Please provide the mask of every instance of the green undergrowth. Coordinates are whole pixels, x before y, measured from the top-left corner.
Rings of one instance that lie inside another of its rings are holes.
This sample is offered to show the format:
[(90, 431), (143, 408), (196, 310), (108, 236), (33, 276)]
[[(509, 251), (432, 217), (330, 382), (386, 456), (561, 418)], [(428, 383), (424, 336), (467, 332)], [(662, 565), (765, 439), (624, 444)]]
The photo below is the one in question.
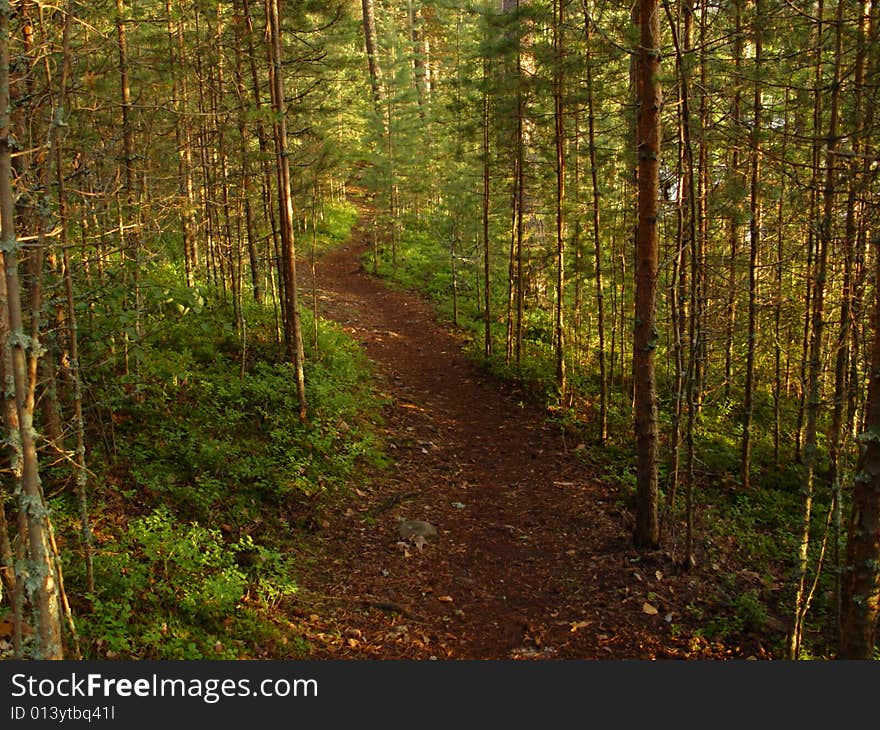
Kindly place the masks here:
[[(307, 647), (287, 625), (285, 608), (296, 598), (298, 573), (309, 567), (297, 563), (298, 547), (319, 524), (323, 504), (345, 498), (353, 475), (366, 463), (384, 463), (370, 365), (362, 350), (338, 327), (320, 319), (315, 340), (312, 315), (302, 312), (308, 416), (301, 420), (294, 367), (282, 358), (272, 306), (247, 301), (242, 309), (244, 327), (232, 327), (233, 311), (217, 290), (174, 288), (175, 272), (156, 270), (143, 273), (144, 291), (163, 291), (160, 297), (145, 296), (144, 337), (134, 346), (116, 348), (116, 359), (91, 362), (86, 339), (87, 380), (90, 440), (98, 445), (90, 454), (95, 591), (89, 595), (78, 537), (77, 507), (69, 491), (60, 492), (52, 501), (59, 530), (69, 550), (62, 550), (64, 572), (86, 658), (198, 659), (273, 656), (301, 657)], [(92, 318), (94, 332), (117, 325), (118, 312)], [(337, 243), (348, 230), (338, 220), (328, 222), (326, 237)]]

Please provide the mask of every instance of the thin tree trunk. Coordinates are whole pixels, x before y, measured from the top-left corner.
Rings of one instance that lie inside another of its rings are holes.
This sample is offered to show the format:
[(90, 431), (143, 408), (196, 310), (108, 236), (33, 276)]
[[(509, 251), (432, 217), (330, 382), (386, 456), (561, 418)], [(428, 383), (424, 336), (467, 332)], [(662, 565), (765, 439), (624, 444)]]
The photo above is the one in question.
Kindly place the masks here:
[(601, 235), (600, 192), (598, 180), (598, 167), (595, 122), (595, 101), (594, 94), (592, 40), (593, 23), (588, 0), (583, 0), (585, 18), (586, 64), (586, 84), (588, 112), (588, 147), (592, 196), (592, 213), (591, 217), (594, 257), (599, 372), (600, 376), (598, 443), (603, 446), (608, 436), (608, 370), (606, 362), (605, 304), (604, 299), (603, 266), (603, 255)]
[(824, 0), (817, 0), (815, 15), (817, 19), (816, 25), (813, 124), (813, 138), (810, 188), (810, 201), (807, 225), (807, 246), (806, 295), (805, 300), (800, 377), (801, 389), (796, 432), (795, 455), (798, 462), (805, 462), (805, 424), (807, 417), (809, 394), (809, 369), (812, 326), (815, 306), (813, 299), (816, 288), (813, 282), (818, 275), (815, 270), (819, 266), (818, 262), (820, 243), (814, 222), (820, 219), (819, 208), (819, 191), (821, 175), (821, 131), (824, 95), (821, 91), (823, 83), (822, 72), (824, 61), (823, 47), (824, 43)]
[[(784, 203), (787, 188), (784, 178), (780, 181), (780, 194), (777, 202), (775, 282), (776, 288), (774, 299), (774, 370), (773, 387), (774, 415), (773, 442), (774, 464), (780, 466), (781, 451), (783, 385), (782, 380), (782, 313), (784, 270)], [(789, 128), (790, 116), (790, 91), (786, 90), (783, 116), (786, 130)], [(788, 146), (788, 134), (782, 140), (781, 158), (785, 159)]]
[(565, 277), (565, 130), (564, 105), (564, 46), (565, 0), (555, 0), (554, 43), (555, 60), (554, 71), (554, 105), (556, 168), (556, 262), (557, 268), (555, 322), (556, 384), (561, 406), (565, 404), (567, 396), (567, 382), (564, 321)]
[(237, 98), (239, 105), (238, 123), (239, 137), (239, 153), (241, 160), (241, 198), (244, 210), (246, 243), (251, 276), (251, 287), (254, 300), (259, 305), (263, 302), (263, 287), (256, 241), (255, 225), (251, 198), (253, 177), (249, 144), (251, 139), (247, 122), (248, 96), (244, 78), (244, 62), (243, 57), (246, 31), (245, 20), (237, 0), (236, 2), (234, 23), (236, 40), (235, 59), (235, 79)]
[(506, 315), (506, 350), (505, 361), (507, 366), (511, 365), (514, 355), (515, 318), (517, 290), (516, 271), (516, 261), (518, 221), (518, 159), (514, 154), (514, 169), (512, 178), (510, 242), (508, 256), (507, 298)]
[(484, 357), (488, 360), (492, 355), (491, 310), (491, 301), (490, 276), (491, 272), (490, 245), (490, 208), (491, 204), (490, 189), (490, 109), (488, 87), (490, 72), (490, 61), (487, 55), (483, 61), (482, 120), (483, 183), (482, 198), (482, 236), (483, 258), (484, 320)]
[[(260, 153), (259, 157), (260, 161), (262, 197), (262, 207), (269, 230), (270, 243), (267, 244), (266, 258), (276, 264), (265, 268), (268, 273), (270, 289), (273, 295), (273, 310), (275, 314), (277, 341), (281, 339), (278, 306), (279, 298), (283, 298), (282, 285), (279, 281), (279, 293), (275, 292), (274, 271), (279, 269), (279, 258), (277, 252), (279, 248), (278, 231), (275, 215), (275, 206), (271, 205), (272, 193), (272, 176), (270, 165), (269, 147), (264, 126), (258, 117), (256, 132)], [(262, 108), (262, 103), (254, 42), (254, 29), (250, 11), (249, 0), (242, 0), (242, 10), (244, 18), (254, 108), (258, 113)]]
[[(679, 289), (678, 297), (683, 301), (681, 319), (688, 321), (688, 364), (685, 372), (682, 353), (676, 359), (676, 367), (682, 369), (676, 375), (677, 391), (676, 418), (675, 429), (679, 431), (682, 412), (681, 401), (686, 401), (688, 418), (685, 438), (687, 446), (686, 512), (687, 535), (684, 564), (689, 567), (695, 563), (692, 539), (693, 433), (696, 410), (696, 375), (699, 359), (699, 327), (697, 314), (701, 305), (700, 286), (700, 260), (697, 230), (697, 197), (690, 111), (691, 91), (685, 56), (693, 50), (694, 18), (693, 6), (688, 0), (681, 4), (683, 20), (683, 37), (679, 38), (668, 3), (664, 5), (672, 30), (680, 89), (680, 111), (681, 181), (679, 227), (681, 237), (680, 248), (682, 253), (680, 267), (685, 268), (686, 252), (690, 252), (690, 276), (689, 317), (684, 310), (685, 283), (674, 282), (673, 286)], [(673, 510), (674, 492), (670, 490), (668, 511)], [(676, 452), (680, 442), (680, 433), (676, 432), (674, 438)], [(680, 346), (684, 335), (676, 335)], [(683, 331), (685, 323), (679, 323)], [(677, 455), (674, 462), (678, 467)]]
[(516, 180), (516, 197), (515, 206), (516, 210), (515, 251), (516, 310), (515, 331), (515, 362), (518, 370), (520, 368), (522, 357), (524, 306), (524, 300), (523, 263), (525, 179), (524, 170), (525, 154), (524, 125), (524, 102), (522, 88), (522, 67), (520, 55), (518, 51), (517, 64), (517, 127), (515, 172)]
[(754, 58), (755, 78), (753, 90), (753, 108), (752, 112), (750, 205), (748, 290), (748, 328), (743, 408), (740, 471), (740, 479), (743, 490), (750, 490), (750, 480), (752, 435), (751, 431), (754, 406), (755, 370), (758, 330), (758, 271), (762, 221), (761, 169), (762, 99), (761, 65), (763, 61), (761, 23), (763, 22), (761, 0), (755, 0), (754, 34), (755, 54)]
[(69, 259), (67, 205), (62, 152), (61, 125), (65, 117), (68, 81), (72, 66), (72, 57), (70, 40), (74, 19), (75, 2), (69, 2), (66, 9), (62, 43), (63, 51), (63, 64), (59, 84), (57, 109), (53, 115), (51, 141), (54, 160), (63, 275), (65, 285), (68, 352), (73, 390), (74, 421), (73, 426), (76, 436), (75, 459), (75, 491), (78, 501), (82, 547), (86, 571), (86, 587), (89, 594), (94, 594), (95, 588), (93, 557), (93, 543), (88, 504), (88, 472), (86, 456), (86, 440), (83, 410), (83, 388), (79, 356), (78, 333), (71, 268)]
[(294, 364), (301, 419), (305, 419), (307, 411), (304, 371), (304, 351), (298, 301), (298, 288), (296, 276), (296, 258), (294, 242), (294, 218), (288, 145), (282, 59), (281, 31), (277, 0), (267, 0), (267, 22), (270, 34), (269, 40), (273, 69), (273, 97), (279, 185), (279, 197), (282, 227), (282, 272), (285, 284), (284, 308), (286, 312), (285, 321), (285, 347), (288, 360)]
[(377, 120), (381, 121), (384, 117), (384, 93), (381, 69), (378, 58), (378, 45), (374, 5), (373, 0), (362, 0), (362, 6), (363, 26), (370, 81), (375, 111)]
[(132, 105), (129, 75), (129, 60), (124, 0), (116, 0), (116, 23), (119, 75), (125, 180), (125, 213), (122, 217), (123, 222), (127, 216), (134, 216), (135, 222), (128, 239), (128, 244), (125, 249), (131, 275), (135, 321), (135, 330), (138, 340), (142, 334), (142, 297), (140, 281), (140, 247), (138, 219), (140, 214), (135, 213), (137, 200), (137, 184), (135, 164), (136, 159), (132, 116)]
[[(737, 294), (737, 264), (739, 248), (740, 224), (738, 218), (738, 211), (734, 210), (728, 223), (729, 249), (727, 294), (725, 318), (725, 341), (724, 386), (725, 398), (730, 399), (733, 377), (733, 359), (734, 337), (736, 328)], [(742, 124), (742, 94), (741, 89), (744, 29), (742, 23), (742, 0), (734, 0), (735, 23), (733, 44), (734, 66), (733, 96), (731, 114), (731, 124), (734, 136), (738, 134)], [(738, 141), (734, 140), (731, 154), (730, 169), (733, 176), (740, 178), (740, 151)]]
[[(33, 411), (27, 404), (28, 383), (26, 342), (18, 268), (20, 245), (15, 228), (14, 195), (12, 187), (10, 97), (10, 51), (8, 43), (11, 10), (9, 0), (0, 0), (0, 239), (7, 296), (8, 346), (11, 350), (12, 384), (14, 389), (18, 428), (7, 435), (21, 446), (22, 483), (19, 507), (27, 522), (27, 536), (28, 560), (16, 577), (16, 582), (23, 582), (35, 611), (36, 632), (35, 659), (63, 659), (62, 628), (55, 558), (51, 545), (51, 527), (41, 487), (37, 452), (34, 438)], [(38, 348), (38, 342), (31, 342), (31, 347)]]
[(172, 67), (172, 104), (176, 117), (175, 134), (178, 162), (178, 192), (181, 210), (180, 219), (183, 247), (185, 271), (187, 286), (191, 287), (195, 286), (195, 272), (197, 264), (194, 255), (195, 250), (194, 189), (192, 178), (192, 159), (188, 117), (186, 108), (188, 95), (187, 88), (187, 75), (184, 71), (184, 50), (182, 21), (173, 22), (173, 7), (172, 0), (166, 0), (165, 9), (168, 24), (169, 54)]
[(415, 5), (414, 0), (407, 0), (408, 24), (412, 57), (413, 82), (416, 94), (420, 118), (425, 121), (428, 97), (427, 84), (427, 74), (425, 57), (422, 39), (421, 22), (421, 12)]
[[(817, 243), (816, 266), (812, 302), (810, 347), (808, 369), (806, 419), (804, 439), (804, 463), (806, 471), (802, 525), (797, 560), (793, 624), (788, 639), (788, 659), (799, 659), (805, 619), (810, 606), (805, 594), (805, 585), (808, 567), (812, 511), (816, 471), (819, 409), (821, 404), (823, 341), (825, 322), (825, 288), (835, 213), (836, 169), (836, 152), (838, 144), (839, 90), (841, 75), (841, 27), (838, 21), (836, 29), (833, 81), (831, 89), (826, 151), (825, 174), (823, 196), (823, 211)], [(841, 15), (843, 0), (838, 0), (838, 19)]]

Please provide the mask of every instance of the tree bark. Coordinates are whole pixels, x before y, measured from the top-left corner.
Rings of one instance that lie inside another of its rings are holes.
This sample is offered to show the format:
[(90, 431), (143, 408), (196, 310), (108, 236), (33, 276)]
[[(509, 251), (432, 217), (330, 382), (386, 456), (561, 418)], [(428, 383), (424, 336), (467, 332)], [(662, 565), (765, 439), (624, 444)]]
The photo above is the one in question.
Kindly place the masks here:
[(594, 257), (599, 370), (600, 378), (598, 441), (600, 445), (604, 444), (608, 434), (608, 377), (606, 361), (604, 288), (603, 277), (603, 256), (601, 232), (601, 198), (598, 179), (598, 167), (595, 124), (595, 107), (593, 75), (592, 37), (593, 24), (588, 0), (583, 0), (585, 19), (587, 108), (588, 112), (588, 150), (591, 175), (592, 205), (591, 217)]
[(6, 305), (9, 330), (7, 346), (11, 349), (12, 380), (18, 428), (7, 435), (21, 446), (22, 474), (19, 507), (27, 522), (27, 537), (28, 559), (25, 565), (19, 564), (16, 579), (24, 584), (35, 612), (36, 632), (35, 659), (63, 659), (62, 628), (55, 560), (51, 545), (49, 516), (42, 493), (33, 419), (33, 408), (28, 406), (27, 346), (38, 348), (25, 334), (18, 267), (20, 246), (15, 229), (14, 195), (12, 186), (10, 96), (10, 51), (8, 43), (11, 8), (8, 0), (0, 0), (0, 239), (7, 296)]
[[(846, 558), (847, 573), (843, 582), (841, 634), (839, 653), (840, 659), (874, 659), (880, 613), (880, 286), (876, 286), (875, 291), (873, 340), (869, 383), (866, 427), (860, 438), (862, 450), (853, 490)], [(875, 281), (880, 282), (880, 237), (875, 237)]]
[(282, 239), (282, 273), (285, 291), (284, 303), (285, 317), (285, 349), (288, 360), (294, 365), (300, 412), (300, 417), (305, 419), (307, 412), (304, 371), (304, 352), (298, 300), (298, 287), (296, 275), (296, 258), (294, 240), (294, 219), (283, 77), (281, 31), (277, 0), (267, 0), (267, 22), (270, 34), (269, 40), (273, 70), (273, 101), (275, 116), (275, 136), (276, 140)]
[(373, 0), (362, 0), (363, 27), (371, 88), (378, 118), (383, 118), (383, 92), (381, 71), (378, 60), (378, 45), (374, 6)]
[(754, 38), (755, 50), (754, 62), (755, 72), (753, 95), (751, 153), (748, 292), (748, 324), (745, 383), (744, 388), (740, 469), (740, 479), (743, 490), (748, 490), (750, 486), (751, 452), (751, 430), (754, 406), (755, 375), (758, 329), (758, 271), (762, 221), (761, 166), (762, 88), (761, 82), (762, 46), (762, 9), (760, 0), (755, 0)]
[(638, 209), (635, 263), (635, 314), (633, 348), (634, 416), (636, 447), (637, 508), (634, 541), (640, 547), (654, 547), (659, 543), (658, 504), (657, 445), (658, 435), (654, 356), (658, 338), (656, 327), (656, 302), (658, 271), (659, 172), (661, 132), (660, 121), (662, 94), (659, 77), (660, 65), (660, 39), (659, 4), (657, 0), (641, 0), (638, 6), (638, 23), (640, 30), (640, 47), (637, 53), (637, 127), (636, 146), (638, 162)]
[(565, 144), (564, 89), (564, 44), (565, 0), (555, 0), (554, 39), (554, 50), (555, 56), (553, 94), (554, 100), (555, 143), (556, 161), (555, 167), (556, 177), (556, 261), (557, 269), (555, 319), (556, 385), (561, 405), (565, 403), (567, 395), (567, 385), (564, 316), (565, 280)]
[[(797, 585), (795, 592), (793, 625), (788, 638), (788, 659), (799, 659), (805, 617), (809, 609), (809, 601), (804, 591), (809, 559), (810, 533), (818, 451), (818, 434), (823, 372), (822, 364), (824, 341), (826, 281), (835, 213), (836, 174), (836, 152), (839, 141), (838, 133), (841, 69), (841, 26), (837, 22), (835, 43), (836, 49), (831, 90), (826, 150), (824, 187), (822, 196), (823, 210), (818, 236), (812, 298), (811, 321), (803, 459), (806, 470), (802, 523), (796, 568)], [(842, 11), (842, 0), (838, 0), (838, 16)]]

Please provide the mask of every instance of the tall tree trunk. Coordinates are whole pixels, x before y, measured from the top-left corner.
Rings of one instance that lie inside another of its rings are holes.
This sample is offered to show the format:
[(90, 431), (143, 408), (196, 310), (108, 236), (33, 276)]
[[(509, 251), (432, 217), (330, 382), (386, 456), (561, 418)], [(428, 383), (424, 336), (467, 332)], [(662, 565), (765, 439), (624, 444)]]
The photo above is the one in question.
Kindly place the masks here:
[(813, 136), (810, 189), (810, 201), (807, 225), (807, 240), (806, 289), (800, 367), (801, 390), (795, 439), (795, 455), (798, 462), (805, 462), (805, 428), (809, 407), (809, 372), (811, 337), (815, 306), (813, 299), (816, 289), (814, 282), (817, 276), (815, 269), (820, 265), (818, 261), (820, 244), (815, 221), (820, 220), (819, 205), (819, 192), (821, 177), (822, 136), (821, 132), (824, 96), (822, 92), (823, 82), (824, 50), (824, 0), (817, 0), (814, 14), (817, 19), (816, 26), (813, 120), (812, 132)]
[(212, 166), (215, 170), (219, 169), (219, 183), (223, 223), (223, 230), (221, 256), (226, 263), (233, 306), (233, 326), (239, 333), (243, 327), (241, 301), (241, 279), (240, 272), (241, 246), (240, 237), (232, 234), (232, 206), (230, 196), (231, 183), (226, 146), (226, 132), (224, 123), (226, 112), (221, 105), (226, 96), (225, 81), (226, 63), (222, 50), (223, 26), (222, 6), (218, 3), (214, 12), (214, 24), (212, 45), (218, 49), (216, 63), (212, 67), (215, 83), (211, 85), (211, 103), (212, 131), (215, 142), (212, 151)]
[[(689, 277), (682, 275), (674, 285), (682, 302), (681, 318), (687, 322), (688, 359), (686, 371), (684, 371), (682, 354), (677, 357), (676, 367), (683, 371), (675, 376), (677, 382), (676, 429), (680, 429), (681, 401), (685, 401), (687, 406), (687, 424), (685, 437), (687, 462), (686, 484), (686, 515), (687, 533), (684, 564), (689, 567), (695, 563), (692, 535), (693, 487), (693, 433), (696, 415), (697, 372), (700, 357), (699, 314), (702, 303), (700, 290), (701, 264), (697, 214), (697, 195), (691, 119), (691, 88), (686, 56), (692, 52), (694, 43), (694, 11), (690, 0), (684, 0), (681, 6), (683, 36), (680, 38), (668, 5), (664, 6), (672, 29), (680, 91), (679, 97), (681, 162), (679, 220), (681, 259), (680, 264), (684, 269), (689, 252), (690, 264)], [(690, 279), (689, 313), (683, 303), (686, 293), (683, 281), (686, 277)], [(679, 447), (680, 432), (673, 433), (676, 452)], [(670, 490), (668, 510), (672, 511), (674, 494)]]
[(71, 36), (74, 20), (75, 3), (71, 1), (66, 8), (62, 42), (63, 62), (59, 82), (57, 107), (53, 115), (51, 143), (54, 166), (62, 259), (62, 271), (64, 280), (66, 300), (66, 310), (63, 316), (66, 320), (69, 362), (73, 387), (73, 402), (74, 412), (73, 427), (76, 438), (74, 462), (75, 466), (75, 491), (79, 507), (80, 535), (86, 571), (86, 589), (92, 595), (95, 590), (93, 555), (93, 542), (88, 503), (88, 473), (86, 454), (86, 439), (83, 409), (83, 393), (74, 292), (69, 255), (67, 206), (61, 130), (66, 121), (67, 89), (72, 66)]
[[(841, 600), (841, 632), (839, 656), (844, 659), (872, 659), (875, 655), (880, 607), (880, 234), (875, 229), (873, 238), (874, 260), (874, 304), (871, 359), (869, 370), (865, 426), (859, 439), (861, 448), (858, 470), (853, 489), (845, 562), (846, 572), (842, 581)], [(863, 0), (860, 35), (866, 55), (865, 68), (876, 69), (880, 60), (878, 39), (877, 4)], [(869, 137), (855, 148), (862, 153), (861, 168), (865, 180), (870, 175), (876, 148)], [(875, 94), (866, 93), (861, 129), (872, 130), (877, 99)], [(853, 298), (853, 321), (858, 321), (856, 312), (862, 308), (857, 294)], [(861, 97), (866, 79), (856, 76), (856, 93)], [(850, 390), (854, 390), (856, 378), (851, 376)], [(854, 256), (858, 259), (860, 254), (858, 245)], [(860, 286), (856, 283), (853, 287), (857, 293)]]
[(810, 343), (808, 369), (806, 416), (803, 457), (806, 475), (803, 491), (804, 504), (799, 548), (797, 556), (795, 601), (792, 626), (788, 639), (788, 659), (799, 659), (804, 623), (810, 606), (805, 587), (808, 568), (812, 512), (815, 483), (818, 444), (819, 410), (821, 405), (823, 345), (825, 321), (825, 300), (829, 250), (831, 246), (835, 213), (836, 173), (836, 153), (839, 142), (838, 133), (841, 68), (841, 48), (842, 32), (840, 20), (843, 0), (838, 0), (838, 20), (836, 27), (833, 79), (831, 88), (828, 130), (825, 143), (826, 147), (824, 187), (822, 196), (823, 210), (817, 243), (815, 278), (813, 284)]
[(194, 215), (195, 207), (192, 174), (192, 162), (191, 143), (187, 110), (188, 88), (184, 62), (183, 21), (174, 22), (172, 0), (166, 0), (165, 9), (168, 24), (169, 54), (172, 67), (172, 104), (176, 117), (175, 134), (178, 162), (178, 195), (180, 199), (180, 221), (183, 244), (184, 261), (187, 286), (191, 287), (195, 285), (196, 258), (195, 225)]
[(603, 280), (603, 253), (602, 249), (600, 204), (601, 198), (598, 180), (598, 167), (595, 122), (595, 100), (594, 96), (592, 43), (593, 37), (593, 22), (589, 7), (589, 0), (583, 0), (585, 18), (586, 64), (586, 84), (588, 112), (588, 148), (591, 177), (592, 203), (592, 213), (591, 217), (594, 257), (599, 370), (600, 378), (598, 440), (600, 445), (604, 444), (608, 434), (608, 375), (606, 361), (604, 285)]
[[(877, 642), (878, 617), (880, 617), (880, 285), (875, 285), (873, 341), (869, 382), (866, 427), (860, 438), (862, 448), (857, 476), (854, 484), (845, 563), (848, 571), (843, 582), (841, 636), (839, 651), (840, 658), (867, 660), (874, 658)], [(880, 282), (880, 236), (874, 238), (875, 282)]]
[[(11, 504), (20, 498), (22, 493), (22, 450), (20, 440), (16, 435), (20, 429), (14, 389), (4, 388), (0, 396), (4, 437), (11, 479), (5, 480), (0, 491), (0, 509), (3, 529), (0, 546), (12, 610), (13, 636), (13, 657), (19, 659), (23, 657), (23, 634), (25, 595), (23, 580), (19, 580), (16, 571), (16, 564), (24, 561), (27, 542), (27, 525), (25, 512), (17, 510), (17, 526), (18, 533), (14, 553), (9, 537), (5, 511), (7, 500)], [(9, 345), (10, 331), (7, 287), (4, 272), (0, 272), (0, 382), (9, 383), (13, 378), (13, 362)], [(0, 256), (0, 267), (4, 262)]]
[(656, 304), (658, 261), (659, 169), (660, 159), (660, 122), (662, 99), (660, 80), (660, 39), (659, 4), (657, 0), (641, 0), (638, 6), (638, 22), (640, 29), (637, 76), (637, 105), (638, 115), (636, 145), (638, 160), (638, 215), (635, 260), (635, 315), (633, 349), (634, 417), (636, 448), (637, 507), (634, 539), (637, 546), (652, 547), (659, 543), (658, 504), (657, 444), (658, 437), (654, 355), (658, 337), (656, 326)]
[(285, 285), (284, 307), (285, 311), (285, 347), (287, 359), (294, 364), (301, 419), (305, 419), (307, 411), (304, 371), (304, 352), (298, 300), (298, 286), (296, 276), (296, 258), (294, 242), (294, 216), (291, 183), (283, 75), (281, 33), (278, 0), (267, 0), (267, 23), (270, 35), (269, 40), (273, 70), (273, 101), (275, 116), (276, 157), (278, 166), (279, 198), (282, 227), (282, 273)]
[[(829, 468), (828, 481), (834, 504), (834, 529), (833, 540), (835, 564), (835, 620), (839, 632), (841, 615), (841, 570), (839, 548), (842, 529), (842, 507), (841, 462), (844, 457), (844, 426), (852, 350), (852, 317), (855, 306), (855, 259), (860, 226), (857, 188), (861, 161), (864, 120), (863, 104), (867, 39), (866, 17), (869, 11), (862, 11), (859, 23), (859, 40), (855, 57), (853, 128), (858, 131), (852, 137), (852, 154), (847, 171), (849, 177), (845, 219), (845, 230), (842, 243), (843, 265), (843, 277), (840, 304), (840, 316), (835, 347), (834, 389), (831, 425), (828, 434)], [(842, 52), (843, 4), (839, 2), (836, 33), (837, 53)]]
[[(774, 367), (773, 390), (774, 412), (773, 442), (774, 464), (779, 467), (781, 456), (783, 388), (782, 363), (783, 341), (782, 323), (784, 268), (784, 252), (785, 229), (784, 216), (787, 184), (783, 178), (780, 182), (780, 192), (777, 203), (775, 281), (775, 290), (773, 311), (774, 351)], [(786, 90), (783, 115), (785, 127), (788, 130), (790, 123), (790, 91)], [(782, 139), (781, 157), (785, 159), (788, 146), (788, 133)]]
[(135, 218), (125, 249), (131, 278), (136, 334), (139, 340), (142, 333), (142, 297), (140, 281), (140, 260), (139, 215), (136, 211), (137, 197), (137, 182), (135, 164), (135, 149), (130, 81), (129, 76), (129, 59), (124, 0), (116, 0), (116, 25), (119, 81), (125, 179), (125, 214), (121, 217), (122, 227), (120, 232), (124, 241), (125, 221), (128, 216)]
[[(267, 246), (266, 258), (274, 262), (275, 266), (267, 266), (270, 288), (273, 295), (273, 309), (276, 321), (276, 336), (280, 342), (280, 327), (278, 308), (279, 298), (283, 298), (283, 283), (279, 281), (279, 293), (276, 293), (274, 283), (274, 271), (280, 270), (278, 230), (275, 215), (275, 206), (271, 205), (272, 195), (272, 175), (270, 165), (269, 147), (264, 126), (259, 116), (256, 125), (256, 134), (258, 142), (261, 177), (262, 208), (270, 233), (270, 242)], [(254, 29), (250, 11), (249, 0), (242, 0), (242, 12), (244, 17), (245, 31), (251, 79), (251, 88), (254, 107), (257, 112), (263, 108), (254, 42)]]
[(383, 116), (383, 92), (381, 71), (378, 59), (378, 45), (374, 6), (373, 0), (362, 0), (363, 25), (371, 88), (377, 115), (381, 120)]
[(743, 490), (749, 490), (750, 484), (752, 425), (755, 382), (755, 366), (758, 331), (758, 271), (762, 221), (761, 171), (762, 99), (762, 11), (761, 0), (754, 0), (754, 59), (755, 77), (753, 91), (751, 154), (748, 290), (748, 325), (745, 382), (744, 389), (740, 470), (740, 479)]
[[(733, 362), (734, 338), (736, 327), (738, 262), (740, 229), (739, 203), (735, 206), (728, 222), (729, 250), (727, 292), (725, 316), (725, 340), (724, 385), (725, 398), (730, 398), (733, 378)], [(734, 65), (733, 96), (731, 110), (731, 125), (734, 135), (738, 135), (742, 125), (742, 93), (741, 89), (742, 63), (744, 52), (744, 32), (742, 20), (742, 0), (734, 0), (734, 30), (733, 47)], [(731, 175), (738, 181), (742, 176), (740, 172), (740, 145), (734, 140), (730, 158)]]
[(239, 152), (241, 168), (241, 203), (244, 212), (246, 241), (251, 277), (251, 287), (254, 301), (259, 304), (263, 301), (262, 279), (256, 242), (255, 224), (252, 206), (252, 181), (253, 177), (250, 150), (251, 137), (247, 121), (247, 113), (249, 109), (248, 94), (244, 78), (244, 51), (246, 47), (245, 37), (247, 32), (245, 21), (240, 4), (240, 0), (236, 0), (234, 23), (236, 41), (235, 56), (235, 78), (236, 94), (239, 107), (238, 119), (239, 143)]
[(508, 260), (507, 296), (506, 319), (506, 349), (505, 362), (509, 367), (513, 360), (515, 347), (514, 343), (516, 326), (516, 309), (518, 285), (517, 280), (517, 245), (519, 226), (518, 188), (519, 184), (518, 163), (518, 156), (514, 153), (514, 168), (512, 178), (511, 203), (511, 217), (510, 240)]
[[(21, 581), (30, 595), (30, 600), (35, 612), (36, 632), (35, 659), (63, 659), (62, 628), (55, 558), (51, 543), (51, 528), (48, 511), (42, 494), (33, 420), (33, 408), (28, 406), (28, 382), (26, 342), (18, 268), (20, 247), (15, 227), (14, 195), (12, 185), (12, 134), (10, 114), (10, 70), (9, 25), (11, 10), (9, 0), (0, 0), (0, 238), (7, 297), (6, 306), (9, 331), (3, 344), (11, 349), (12, 381), (18, 427), (7, 435), (21, 446), (21, 489), (19, 509), (27, 521), (27, 546), (29, 553), (26, 564), (18, 563), (16, 581)], [(31, 347), (38, 348), (38, 342), (30, 342)]]
[(524, 307), (524, 275), (523, 256), (525, 224), (525, 175), (524, 171), (525, 159), (525, 131), (524, 126), (525, 104), (523, 89), (523, 75), (521, 51), (517, 52), (517, 109), (514, 174), (516, 179), (515, 218), (515, 309), (516, 313), (514, 339), (515, 362), (518, 370), (521, 364), (522, 358)]
[(413, 82), (416, 94), (420, 118), (425, 121), (428, 101), (428, 90), (425, 51), (421, 26), (422, 20), (422, 10), (416, 6), (414, 0), (407, 0), (408, 24), (412, 57)]
[(490, 61), (487, 55), (483, 61), (482, 118), (482, 160), (483, 166), (482, 215), (483, 275), (484, 301), (484, 357), (488, 360), (492, 353), (491, 313), (490, 264), (490, 210), (491, 202), (490, 191), (490, 109), (488, 85), (490, 76)]
[(565, 280), (565, 143), (564, 92), (564, 46), (565, 0), (555, 0), (554, 39), (554, 51), (555, 55), (553, 93), (554, 103), (556, 170), (556, 262), (557, 269), (555, 321), (556, 384), (561, 405), (565, 404), (567, 396), (567, 384), (564, 320)]

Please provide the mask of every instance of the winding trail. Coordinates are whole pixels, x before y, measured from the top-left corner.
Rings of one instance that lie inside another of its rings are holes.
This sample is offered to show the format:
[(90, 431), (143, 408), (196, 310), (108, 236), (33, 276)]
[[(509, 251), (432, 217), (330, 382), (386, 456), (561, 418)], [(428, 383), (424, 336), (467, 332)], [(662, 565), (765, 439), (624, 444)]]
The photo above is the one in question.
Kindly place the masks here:
[[(349, 242), (318, 261), (317, 278), (322, 315), (337, 322), (360, 343), (377, 366), (380, 390), (386, 395), (385, 426), (395, 464), (358, 487), (358, 495), (327, 517), (313, 574), (304, 578), (313, 626), (310, 640), (315, 658), (456, 658), (461, 659), (650, 658), (681, 655), (685, 650), (672, 634), (687, 587), (685, 576), (665, 575), (670, 565), (662, 555), (642, 556), (630, 547), (630, 518), (613, 489), (592, 480), (573, 444), (540, 408), (480, 371), (461, 354), (461, 341), (436, 319), (431, 307), (417, 295), (391, 289), (364, 271), (359, 262), (366, 248), (364, 232), (356, 227)], [(397, 518), (429, 520), (440, 532), (422, 548), (397, 542)]]

